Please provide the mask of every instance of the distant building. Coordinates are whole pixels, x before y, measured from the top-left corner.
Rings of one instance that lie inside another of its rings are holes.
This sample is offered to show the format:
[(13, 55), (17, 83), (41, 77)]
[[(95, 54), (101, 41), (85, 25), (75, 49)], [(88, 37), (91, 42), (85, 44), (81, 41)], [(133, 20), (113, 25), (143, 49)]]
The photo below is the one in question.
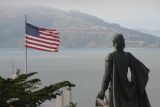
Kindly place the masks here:
[(64, 103), (64, 107), (69, 107), (69, 106), (72, 101), (71, 102), (72, 97), (71, 92), (71, 87), (66, 87), (64, 91), (63, 90), (63, 95), (64, 101), (63, 99)]
[(56, 99), (56, 107), (69, 107), (71, 102), (72, 102), (72, 96), (71, 91), (71, 87), (66, 87), (62, 89), (61, 89), (60, 93), (57, 94)]
[(16, 77), (19, 76), (21, 71), (20, 69), (16, 69), (12, 75), (11, 76), (12, 79), (18, 78)]
[(56, 96), (56, 101), (55, 104), (56, 102), (56, 107), (63, 107), (63, 94), (62, 90), (60, 94), (59, 92)]

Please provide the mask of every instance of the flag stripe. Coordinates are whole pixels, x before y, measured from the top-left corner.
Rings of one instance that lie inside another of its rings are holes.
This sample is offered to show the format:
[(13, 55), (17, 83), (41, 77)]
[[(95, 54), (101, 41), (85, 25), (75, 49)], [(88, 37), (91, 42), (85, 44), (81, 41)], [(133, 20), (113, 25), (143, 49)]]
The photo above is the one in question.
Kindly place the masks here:
[(58, 36), (59, 32), (55, 30), (56, 31), (46, 30), (39, 30), (39, 32), (51, 34), (57, 34)]
[(43, 36), (42, 36), (37, 37), (40, 38), (44, 40), (48, 40), (52, 41), (61, 42), (57, 39), (47, 38)]
[[(46, 31), (48, 30), (45, 31), (39, 30), (40, 33), (47, 34), (49, 36), (53, 35), (57, 35), (60, 33), (57, 31)], [(60, 36), (58, 36), (58, 37), (59, 37)]]
[(58, 47), (52, 46), (54, 45), (50, 46), (39, 43), (32, 42), (28, 41), (25, 42), (28, 44), (30, 44), (39, 46), (47, 48), (56, 49), (58, 49)]
[(52, 36), (53, 37), (58, 38), (60, 37), (56, 35), (59, 35), (55, 33), (46, 33), (48, 32), (39, 31), (41, 35), (42, 34), (48, 36)]
[(59, 40), (61, 38), (57, 37), (59, 38), (56, 37), (56, 38), (52, 36), (48, 36), (41, 34), (39, 35), (42, 37), (43, 37), (55, 39)]
[(39, 38), (33, 36), (27, 35), (26, 38), (27, 39), (33, 40), (41, 42), (48, 44), (50, 44), (54, 43), (58, 44), (60, 43), (56, 41), (52, 41)]
[(27, 37), (26, 36), (26, 40), (29, 41), (37, 42), (46, 44), (51, 45), (59, 46), (59, 43), (52, 43), (44, 41), (31, 38)]
[(39, 27), (40, 30), (44, 30), (45, 32), (45, 30), (52, 31), (58, 31), (55, 29), (51, 29), (41, 28)]
[(28, 44), (24, 45), (28, 48), (30, 48), (40, 50), (45, 51), (56, 52), (59, 50), (57, 49), (50, 49), (42, 47), (35, 46), (33, 45)]
[(47, 46), (51, 46), (58, 47), (60, 45), (58, 44), (48, 44), (41, 42), (36, 41), (28, 39), (26, 39), (27, 42), (31, 42), (43, 45)]
[(54, 34), (58, 34), (59, 32), (55, 30), (56, 31), (44, 30), (40, 30), (39, 28), (39, 31), (44, 32), (46, 32)]

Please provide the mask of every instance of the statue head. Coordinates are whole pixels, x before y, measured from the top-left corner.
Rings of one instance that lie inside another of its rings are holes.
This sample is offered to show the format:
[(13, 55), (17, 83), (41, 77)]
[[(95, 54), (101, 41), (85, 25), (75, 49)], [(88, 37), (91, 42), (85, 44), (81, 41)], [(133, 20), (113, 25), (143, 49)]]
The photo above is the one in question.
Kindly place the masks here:
[(125, 47), (125, 42), (124, 38), (122, 34), (115, 34), (115, 35), (112, 42), (113, 42), (113, 44), (114, 48), (118, 51), (122, 51)]

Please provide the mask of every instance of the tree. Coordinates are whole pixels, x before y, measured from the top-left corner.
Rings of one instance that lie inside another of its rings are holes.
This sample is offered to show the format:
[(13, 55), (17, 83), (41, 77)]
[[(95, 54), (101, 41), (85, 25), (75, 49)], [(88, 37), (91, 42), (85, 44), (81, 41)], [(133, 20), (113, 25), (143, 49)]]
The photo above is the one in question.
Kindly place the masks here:
[(27, 79), (30, 77), (38, 73), (34, 72), (31, 72), (33, 73), (23, 74), (19, 75), (17, 78), (13, 79), (9, 78), (5, 79), (0, 76), (0, 107), (7, 107), (10, 105), (6, 102), (12, 99), (17, 99), (13, 101), (12, 100), (12, 105), (14, 105), (16, 107), (36, 107), (38, 106), (47, 100), (55, 99), (56, 98), (56, 94), (59, 90), (59, 89), (67, 86), (71, 87), (75, 87), (76, 86), (68, 81), (65, 81), (54, 84), (52, 84), (48, 86), (44, 86), (43, 88), (39, 88), (40, 84), (41, 84), (41, 80), (37, 78), (33, 79)]
[(69, 106), (70, 107), (76, 107), (77, 103), (75, 103), (71, 102)]

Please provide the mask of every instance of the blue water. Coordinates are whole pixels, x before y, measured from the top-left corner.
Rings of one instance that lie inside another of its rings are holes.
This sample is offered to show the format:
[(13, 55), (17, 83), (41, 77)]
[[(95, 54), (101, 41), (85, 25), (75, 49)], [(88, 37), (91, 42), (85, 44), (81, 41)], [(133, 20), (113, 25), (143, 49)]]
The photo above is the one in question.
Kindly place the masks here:
[[(107, 54), (113, 50), (112, 48), (100, 48), (96, 49), (66, 49), (61, 50), (57, 53), (44, 52), (40, 51), (28, 50), (28, 72), (36, 72), (40, 73), (36, 76), (42, 80), (42, 85), (45, 85), (65, 80), (69, 80), (77, 85), (73, 90), (73, 98), (74, 102), (78, 103), (78, 107), (93, 107), (96, 96), (99, 90), (101, 85), (102, 77), (104, 70), (104, 60)], [(125, 50), (130, 52), (144, 63), (150, 70), (151, 71), (149, 75), (150, 78), (147, 87), (146, 86), (147, 90), (152, 107), (159, 107), (160, 97), (160, 82), (159, 84), (160, 78), (160, 70), (159, 72), (160, 66), (159, 67), (160, 61), (160, 49), (158, 48), (130, 48)], [(21, 69), (24, 74), (25, 72), (25, 50), (21, 49), (0, 49), (0, 75), (4, 77), (9, 77), (12, 73), (13, 66), (14, 64), (14, 69), (19, 68)]]

